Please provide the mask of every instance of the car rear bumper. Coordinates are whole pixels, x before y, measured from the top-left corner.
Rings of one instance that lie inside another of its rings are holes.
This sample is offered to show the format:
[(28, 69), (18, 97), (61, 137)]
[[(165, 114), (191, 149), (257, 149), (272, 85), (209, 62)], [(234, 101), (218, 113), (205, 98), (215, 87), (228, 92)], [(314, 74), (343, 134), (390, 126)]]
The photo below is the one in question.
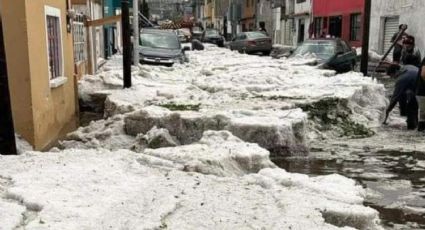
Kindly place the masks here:
[(266, 45), (264, 46), (247, 46), (245, 50), (247, 51), (245, 52), (271, 52), (272, 48), (272, 46), (270, 45)]

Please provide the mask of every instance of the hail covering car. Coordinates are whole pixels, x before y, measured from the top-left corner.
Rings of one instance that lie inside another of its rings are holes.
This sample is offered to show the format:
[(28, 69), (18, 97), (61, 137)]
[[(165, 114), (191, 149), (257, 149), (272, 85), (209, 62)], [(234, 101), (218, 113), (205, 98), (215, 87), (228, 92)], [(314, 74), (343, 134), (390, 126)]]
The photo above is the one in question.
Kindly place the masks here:
[(186, 59), (185, 53), (186, 47), (182, 49), (181, 44), (175, 32), (166, 30), (152, 29), (142, 29), (140, 36), (140, 49), (139, 47), (140, 62), (144, 64), (155, 64), (171, 66), (176, 63), (183, 63)]
[(232, 40), (229, 45), (230, 50), (236, 50), (242, 53), (246, 53), (248, 54), (261, 52), (265, 55), (269, 55), (272, 49), (272, 42), (270, 37), (264, 33), (257, 31), (254, 31), (250, 32), (243, 32), (236, 35)]
[(346, 42), (338, 38), (333, 38), (329, 39), (315, 39), (307, 40), (295, 49), (289, 58), (302, 57), (315, 57), (317, 61), (311, 64), (316, 65), (321, 68), (328, 69), (332, 69), (338, 72), (345, 72), (350, 71), (355, 69), (356, 63), (356, 51), (350, 48)]
[(201, 41), (206, 43), (210, 43), (215, 44), (220, 47), (223, 47), (224, 45), (224, 38), (217, 29), (207, 29), (203, 32)]
[(176, 33), (178, 37), (180, 42), (184, 43), (185, 42), (190, 42), (191, 35), (190, 30), (186, 28), (181, 28), (183, 29), (178, 29), (177, 28)]

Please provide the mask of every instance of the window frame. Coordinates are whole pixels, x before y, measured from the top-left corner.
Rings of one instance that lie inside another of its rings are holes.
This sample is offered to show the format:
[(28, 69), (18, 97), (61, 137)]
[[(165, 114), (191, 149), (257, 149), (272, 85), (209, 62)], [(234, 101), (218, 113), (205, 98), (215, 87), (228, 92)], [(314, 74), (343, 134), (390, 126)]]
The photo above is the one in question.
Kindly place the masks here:
[[(46, 5), (45, 6), (44, 18), (45, 20), (45, 26), (44, 24), (45, 29), (47, 58), (47, 64), (49, 76), (49, 81), (53, 81), (65, 77), (64, 62), (64, 49), (62, 23), (61, 14), (61, 10), (57, 8)], [(60, 60), (59, 61), (60, 73), (59, 75), (55, 77), (51, 76), (50, 67), (50, 52), (49, 48), (48, 27), (47, 16), (59, 18), (58, 19), (59, 32), (60, 48), (59, 47), (60, 54), (59, 56)]]
[[(350, 41), (359, 41), (361, 40), (360, 35), (361, 37), (361, 18), (362, 14), (360, 13), (354, 13), (350, 14)], [(357, 19), (356, 17), (360, 18), (359, 19), (359, 21), (358, 22)], [(354, 36), (355, 34), (355, 38)], [(355, 32), (357, 33), (354, 33)]]

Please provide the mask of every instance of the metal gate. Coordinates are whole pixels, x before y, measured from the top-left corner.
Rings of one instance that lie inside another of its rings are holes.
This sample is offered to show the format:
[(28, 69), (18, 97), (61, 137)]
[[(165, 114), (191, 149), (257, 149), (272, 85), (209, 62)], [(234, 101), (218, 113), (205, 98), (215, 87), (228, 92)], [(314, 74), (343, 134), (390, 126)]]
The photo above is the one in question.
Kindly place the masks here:
[(74, 55), (74, 62), (76, 63), (87, 60), (86, 47), (86, 31), (84, 25), (84, 15), (82, 14), (77, 14), (75, 19), (73, 21), (73, 39), (74, 45), (73, 43)]
[(0, 19), (0, 128), (0, 154), (16, 154), (16, 147), (14, 130), (12, 114), (11, 107), (10, 96), (8, 84), (7, 71), (6, 58), (3, 39), (2, 25)]
[[(387, 51), (389, 49), (392, 44), (391, 39), (395, 33), (397, 33), (399, 29), (398, 30), (399, 24), (399, 17), (397, 16), (395, 17), (389, 17), (385, 18), (384, 25), (384, 36), (382, 42), (383, 51), (382, 49), (381, 52), (382, 53), (383, 53)], [(388, 57), (392, 57), (392, 56), (393, 51), (392, 50)]]

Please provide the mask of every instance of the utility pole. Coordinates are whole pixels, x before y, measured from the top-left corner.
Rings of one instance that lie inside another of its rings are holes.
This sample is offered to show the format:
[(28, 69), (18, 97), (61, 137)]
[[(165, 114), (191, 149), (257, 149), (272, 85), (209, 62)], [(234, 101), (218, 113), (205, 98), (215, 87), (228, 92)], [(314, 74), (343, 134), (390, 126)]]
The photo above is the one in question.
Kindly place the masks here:
[(139, 1), (137, 0), (133, 0), (133, 39), (134, 37), (133, 46), (133, 63), (136, 67), (138, 65), (139, 61), (139, 13)]
[(124, 88), (130, 88), (132, 84), (131, 81), (131, 55), (132, 57), (131, 50), (131, 41), (129, 17), (129, 0), (121, 0), (122, 20), (122, 30), (123, 52), (123, 70)]
[(369, 44), (370, 25), (371, 9), (371, 0), (365, 0), (364, 12), (363, 25), (363, 32), (362, 45), (361, 66), (361, 72), (365, 75), (363, 76), (367, 76), (368, 72)]
[(226, 41), (227, 41), (227, 26), (228, 22), (226, 14), (224, 17), (223, 24), (223, 28), (224, 32), (223, 30), (223, 35)]

